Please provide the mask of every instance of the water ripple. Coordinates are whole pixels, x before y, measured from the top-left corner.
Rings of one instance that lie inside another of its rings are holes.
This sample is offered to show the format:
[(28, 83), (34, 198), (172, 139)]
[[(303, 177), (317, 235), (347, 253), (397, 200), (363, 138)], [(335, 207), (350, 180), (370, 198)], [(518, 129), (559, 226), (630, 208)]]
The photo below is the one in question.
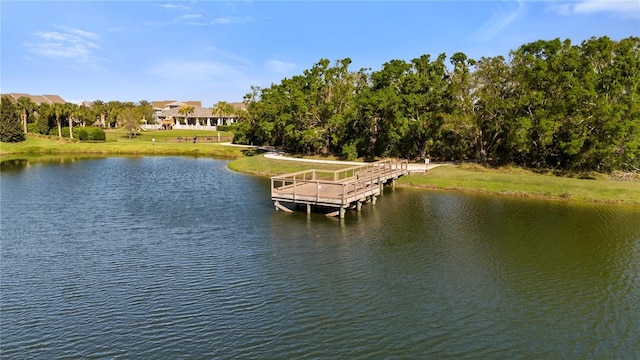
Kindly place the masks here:
[[(360, 213), (349, 212), (343, 221), (317, 215), (275, 213), (268, 197), (269, 182), (232, 173), (219, 160), (167, 158), (115, 158), (47, 167), (37, 166), (2, 176), (2, 224), (0, 302), (2, 313), (2, 340), (0, 350), (3, 358), (425, 358), (640, 358), (636, 337), (640, 327), (640, 211), (625, 208), (396, 189), (388, 189), (375, 206), (367, 204)], [(104, 184), (108, 178), (108, 185), (96, 191), (94, 184)], [(141, 183), (154, 191), (141, 191)]]

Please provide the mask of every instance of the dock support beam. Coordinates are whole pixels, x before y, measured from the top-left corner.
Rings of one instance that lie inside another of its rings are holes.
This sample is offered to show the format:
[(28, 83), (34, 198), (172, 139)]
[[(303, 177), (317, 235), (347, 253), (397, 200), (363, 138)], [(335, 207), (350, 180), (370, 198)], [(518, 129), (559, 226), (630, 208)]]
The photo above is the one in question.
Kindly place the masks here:
[(339, 213), (339, 217), (342, 219), (346, 218), (345, 217), (346, 209), (344, 207), (340, 207)]
[(377, 198), (374, 194), (372, 197), (372, 204), (375, 205), (376, 203)]
[(279, 201), (275, 201), (274, 204), (276, 210), (280, 210), (291, 213), (292, 211), (292, 210), (280, 204)]
[(362, 201), (357, 201), (356, 208), (358, 212), (362, 211)]
[(306, 206), (306, 210), (308, 215), (311, 214), (311, 204), (307, 204)]

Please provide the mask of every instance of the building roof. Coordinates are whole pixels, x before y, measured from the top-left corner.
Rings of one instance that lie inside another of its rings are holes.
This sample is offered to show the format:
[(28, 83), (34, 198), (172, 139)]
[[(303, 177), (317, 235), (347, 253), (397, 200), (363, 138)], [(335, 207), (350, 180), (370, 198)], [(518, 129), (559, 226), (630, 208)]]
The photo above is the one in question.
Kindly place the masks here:
[[(194, 106), (194, 111), (187, 116), (190, 118), (213, 118), (213, 116), (210, 108), (206, 108)], [(158, 115), (161, 117), (184, 117), (186, 116), (180, 113), (180, 107), (175, 107), (168, 109), (164, 110)]]
[(43, 95), (43, 97), (52, 103), (56, 103), (63, 104), (67, 102), (59, 96), (57, 95)]
[(233, 103), (229, 103), (235, 108), (242, 111), (246, 110), (246, 104), (243, 102), (231, 102)]
[(10, 93), (6, 94), (2, 94), (2, 96), (8, 96), (11, 100), (16, 101), (21, 97), (26, 97), (28, 98), (37, 105), (39, 105), (43, 103), (52, 104), (56, 103), (61, 104), (68, 103), (64, 99), (57, 95), (35, 95), (20, 93)]
[(202, 107), (201, 101), (197, 101), (191, 100), (184, 102), (182, 102), (174, 100), (165, 100), (161, 101), (152, 101), (151, 104), (153, 108), (161, 109), (165, 109), (169, 107), (170, 106), (175, 106), (190, 105), (196, 107)]

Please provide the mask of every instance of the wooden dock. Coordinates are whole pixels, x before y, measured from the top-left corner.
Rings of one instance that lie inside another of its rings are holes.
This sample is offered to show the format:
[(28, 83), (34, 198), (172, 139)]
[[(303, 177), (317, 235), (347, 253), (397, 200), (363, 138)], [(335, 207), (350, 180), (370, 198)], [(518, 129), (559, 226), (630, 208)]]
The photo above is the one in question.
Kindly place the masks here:
[(327, 215), (344, 217), (346, 208), (354, 208), (360, 211), (362, 204), (368, 201), (375, 203), (377, 196), (381, 195), (384, 184), (392, 183), (401, 176), (408, 174), (408, 161), (404, 160), (400, 161), (385, 160), (356, 166), (334, 171), (315, 169), (271, 177), (271, 194), (276, 210), (293, 211), (281, 203), (288, 203), (297, 206), (301, 204), (306, 205), (307, 214), (311, 212), (312, 206), (317, 206), (337, 208), (337, 210)]

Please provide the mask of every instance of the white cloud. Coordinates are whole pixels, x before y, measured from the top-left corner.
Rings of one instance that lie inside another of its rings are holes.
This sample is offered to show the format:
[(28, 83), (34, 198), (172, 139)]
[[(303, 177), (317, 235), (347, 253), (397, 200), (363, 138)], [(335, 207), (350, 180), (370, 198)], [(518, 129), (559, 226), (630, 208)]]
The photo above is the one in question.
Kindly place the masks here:
[(34, 34), (35, 42), (24, 44), (30, 53), (46, 58), (53, 59), (62, 59), (68, 61), (70, 66), (81, 68), (89, 68), (93, 70), (99, 69), (101, 60), (94, 54), (100, 47), (96, 41), (99, 39), (99, 35), (79, 29), (64, 27), (59, 27), (62, 31), (39, 31)]
[(550, 9), (562, 15), (583, 14), (592, 14), (604, 12), (623, 17), (640, 18), (640, 2), (636, 1), (618, 0), (581, 0), (583, 1), (567, 2), (550, 5)]
[(253, 20), (249, 17), (221, 17), (213, 19), (213, 23), (216, 24), (224, 24), (243, 23), (247, 23), (252, 21)]
[(186, 3), (182, 2), (178, 4), (169, 4), (171, 3), (164, 4), (160, 4), (159, 6), (165, 9), (170, 10), (176, 9), (181, 10), (188, 10), (191, 8), (188, 6), (184, 4)]
[(71, 28), (67, 28), (65, 27), (69, 33), (76, 35), (82, 38), (93, 39), (95, 40), (100, 38), (98, 35), (90, 32), (79, 29)]
[(180, 15), (179, 19), (193, 19), (200, 18), (203, 16), (200, 14), (186, 14), (181, 16)]
[(486, 22), (485, 22), (475, 35), (475, 37), (481, 40), (491, 40), (500, 33), (523, 14), (525, 9), (523, 1), (520, 0), (516, 2), (503, 2), (503, 4), (507, 4), (507, 8), (503, 8), (492, 11), (492, 17)]
[(266, 68), (270, 71), (280, 74), (288, 74), (294, 70), (295, 70), (296, 66), (295, 64), (277, 60), (271, 60), (266, 63)]

